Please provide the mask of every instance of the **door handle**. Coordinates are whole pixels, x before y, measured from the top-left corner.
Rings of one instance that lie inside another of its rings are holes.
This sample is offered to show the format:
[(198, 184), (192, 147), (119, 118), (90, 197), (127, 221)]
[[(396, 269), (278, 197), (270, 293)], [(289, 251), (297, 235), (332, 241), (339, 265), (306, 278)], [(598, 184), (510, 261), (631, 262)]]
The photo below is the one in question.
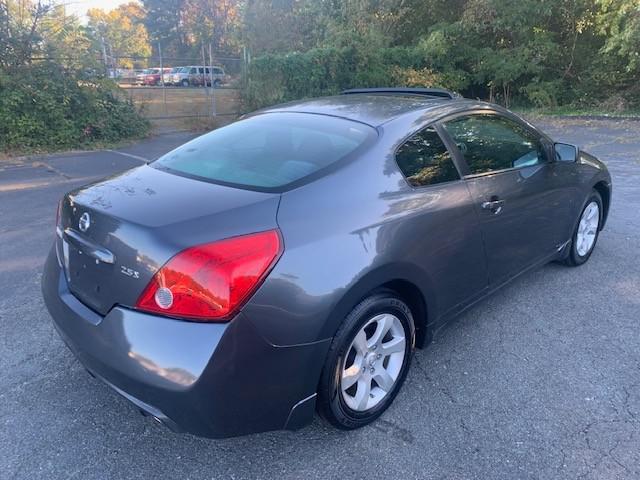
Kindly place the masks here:
[(482, 209), (488, 210), (492, 213), (496, 215), (500, 214), (503, 208), (504, 204), (504, 200), (494, 199), (492, 197), (492, 200), (483, 202), (481, 205)]

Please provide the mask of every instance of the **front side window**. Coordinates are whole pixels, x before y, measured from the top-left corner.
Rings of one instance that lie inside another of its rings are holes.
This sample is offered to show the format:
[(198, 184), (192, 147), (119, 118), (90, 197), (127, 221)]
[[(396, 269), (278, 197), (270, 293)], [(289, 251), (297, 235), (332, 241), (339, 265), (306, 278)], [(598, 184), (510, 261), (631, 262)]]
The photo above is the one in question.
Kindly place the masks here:
[(190, 74), (195, 74), (197, 73), (197, 69), (194, 67), (193, 66), (190, 70)]
[(201, 179), (244, 187), (275, 190), (315, 173), (345, 157), (371, 138), (375, 138), (377, 130), (367, 125), (335, 117), (297, 113), (266, 113), (242, 120), (199, 137), (168, 153), (152, 164), (156, 168)]
[(460, 117), (445, 123), (444, 127), (460, 150), (472, 174), (477, 174), (513, 168), (520, 168), (539, 164), (547, 161), (544, 149), (537, 136), (518, 123), (498, 115), (480, 114)]
[(458, 180), (459, 176), (450, 154), (438, 134), (433, 127), (428, 127), (413, 136), (400, 147), (396, 154), (396, 160), (401, 171), (412, 186), (422, 186)]

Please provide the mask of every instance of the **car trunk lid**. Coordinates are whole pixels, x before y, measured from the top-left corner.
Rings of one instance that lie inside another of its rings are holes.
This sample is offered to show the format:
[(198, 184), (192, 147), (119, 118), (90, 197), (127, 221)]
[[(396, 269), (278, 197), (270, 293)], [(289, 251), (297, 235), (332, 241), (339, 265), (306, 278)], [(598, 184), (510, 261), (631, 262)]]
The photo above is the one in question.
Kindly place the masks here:
[(188, 247), (225, 238), (276, 228), (276, 216), (280, 195), (273, 193), (264, 193), (229, 187), (178, 176), (148, 166), (144, 166), (69, 193), (63, 200), (57, 242), (58, 252), (71, 292), (85, 304), (103, 316), (116, 304), (132, 307), (157, 270), (173, 256)]

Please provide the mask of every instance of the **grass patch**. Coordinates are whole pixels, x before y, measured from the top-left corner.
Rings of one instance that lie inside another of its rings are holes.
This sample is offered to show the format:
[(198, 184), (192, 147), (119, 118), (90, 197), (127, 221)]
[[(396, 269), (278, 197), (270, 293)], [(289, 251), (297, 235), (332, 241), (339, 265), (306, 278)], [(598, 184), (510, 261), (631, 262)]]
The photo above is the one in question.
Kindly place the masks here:
[(150, 136), (149, 134), (146, 134), (116, 141), (98, 141), (88, 142), (84, 144), (80, 144), (72, 148), (64, 146), (49, 146), (45, 147), (41, 146), (33, 147), (29, 146), (12, 148), (4, 151), (0, 151), (0, 162), (13, 160), (22, 157), (52, 154), (65, 152), (66, 153), (93, 151), (109, 149), (116, 149), (125, 147)]

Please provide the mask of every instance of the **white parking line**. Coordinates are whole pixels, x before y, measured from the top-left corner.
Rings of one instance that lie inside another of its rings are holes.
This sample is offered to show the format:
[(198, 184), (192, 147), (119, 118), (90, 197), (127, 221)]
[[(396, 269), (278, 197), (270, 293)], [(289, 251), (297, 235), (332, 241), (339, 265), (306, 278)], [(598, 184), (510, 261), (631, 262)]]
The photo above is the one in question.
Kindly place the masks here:
[(105, 151), (118, 154), (135, 159), (144, 163), (149, 163), (150, 161), (149, 159), (136, 155), (118, 151), (114, 150), (107, 149), (103, 151)]

